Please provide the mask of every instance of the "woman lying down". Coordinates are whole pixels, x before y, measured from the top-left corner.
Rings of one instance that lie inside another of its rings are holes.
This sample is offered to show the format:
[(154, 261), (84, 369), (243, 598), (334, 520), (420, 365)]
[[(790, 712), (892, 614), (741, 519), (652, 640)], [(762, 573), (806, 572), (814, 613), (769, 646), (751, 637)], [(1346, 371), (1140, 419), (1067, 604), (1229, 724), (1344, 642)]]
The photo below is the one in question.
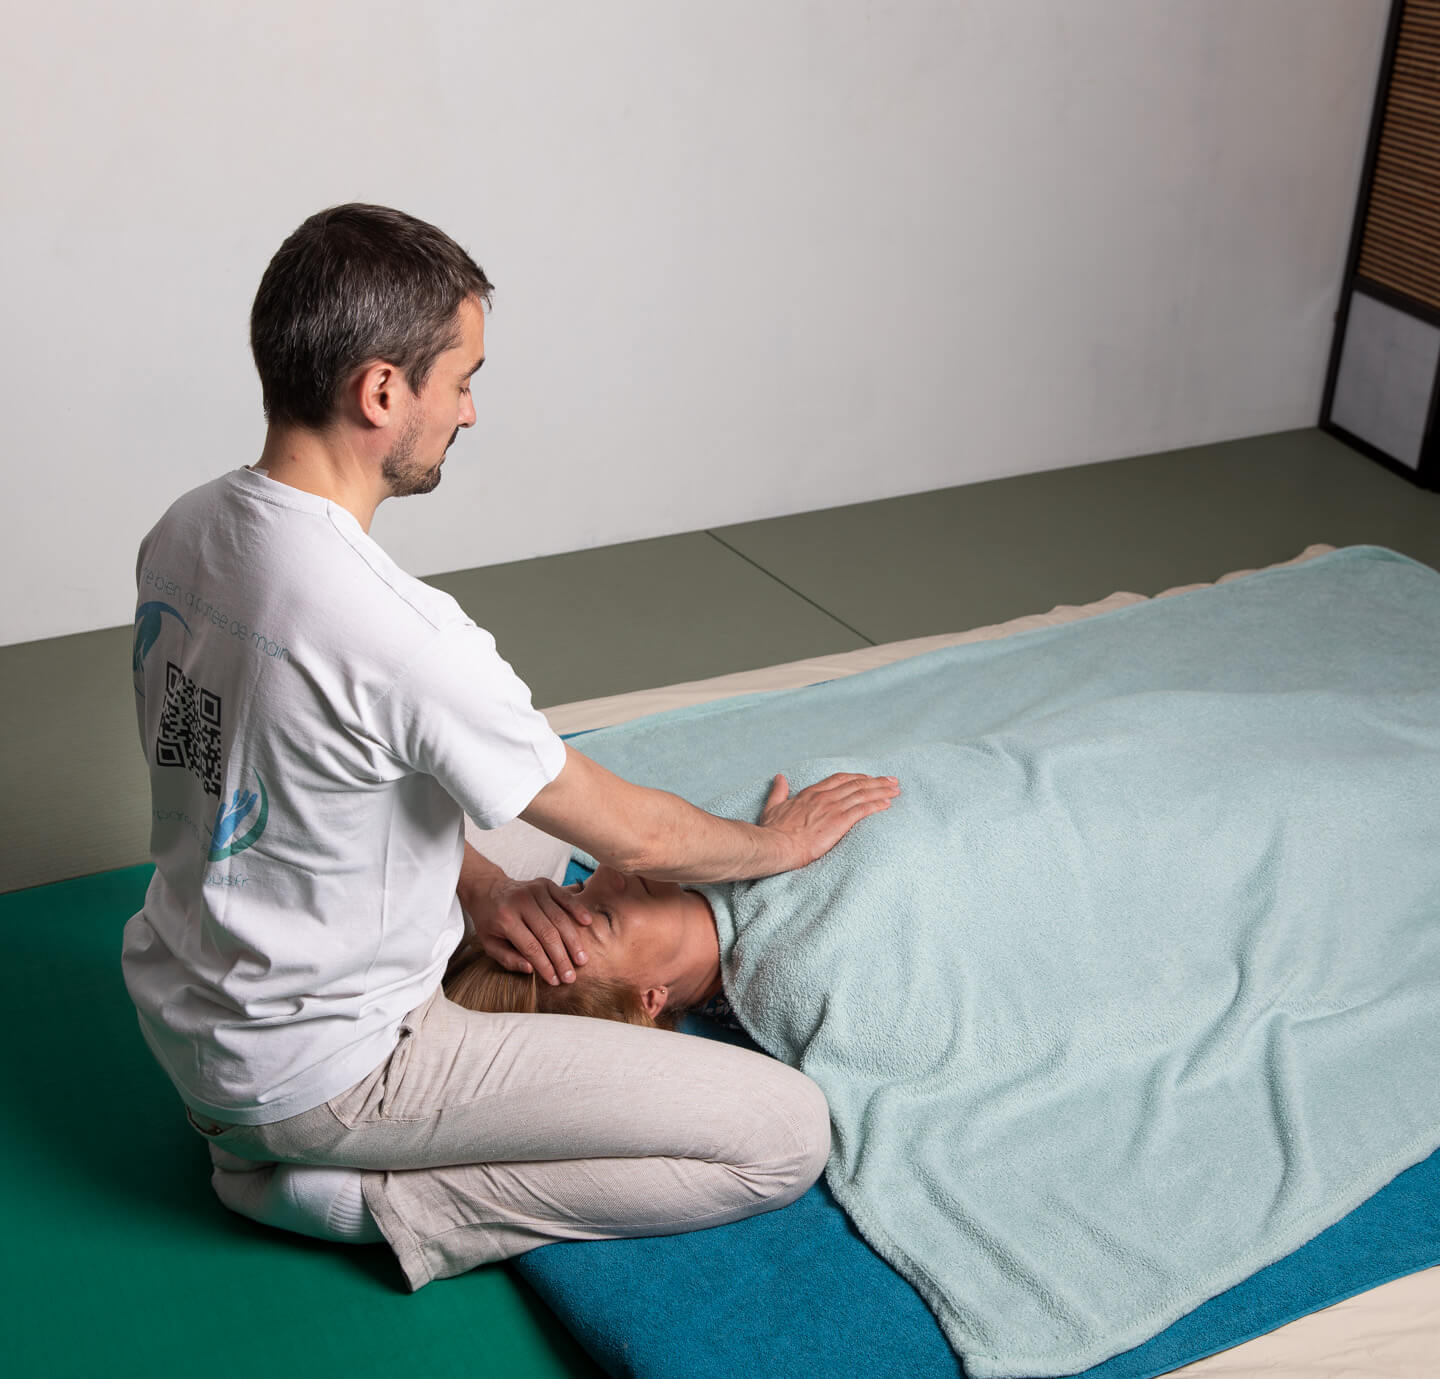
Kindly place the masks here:
[(594, 919), (587, 935), (587, 962), (573, 984), (552, 986), (504, 969), (483, 954), (469, 959), (451, 973), (444, 986), (449, 999), (470, 1009), (493, 1012), (569, 1014), (674, 1029), (683, 1014), (707, 1005), (721, 995), (720, 945), (713, 909), (702, 892), (600, 866), (579, 889)]
[[(591, 955), (572, 986), (550, 988), (477, 960), (451, 974), (449, 998), (482, 1010), (569, 1012), (664, 1026), (723, 993), (760, 1047), (816, 1080), (832, 1112), (829, 1187), (871, 1245), (919, 1290), (974, 1374), (1070, 1374), (1147, 1338), (1202, 1301), (1294, 1249), (1440, 1144), (1440, 1043), (1433, 1035), (1434, 990), (1440, 981), (1440, 865), (1435, 846), (1440, 714), (1412, 694), (1391, 704), (1343, 694), (1188, 693), (1127, 695), (1048, 714), (978, 738), (892, 749), (883, 760), (808, 761), (786, 771), (793, 783), (877, 767), (906, 781), (906, 792), (804, 872), (692, 890), (600, 868), (585, 885)], [(217, 1172), (217, 1192), (240, 1212), (311, 1234), (371, 1239), (355, 1173), (284, 1166), (257, 1174)], [(757, 782), (709, 806), (734, 818), (758, 817), (769, 782)]]

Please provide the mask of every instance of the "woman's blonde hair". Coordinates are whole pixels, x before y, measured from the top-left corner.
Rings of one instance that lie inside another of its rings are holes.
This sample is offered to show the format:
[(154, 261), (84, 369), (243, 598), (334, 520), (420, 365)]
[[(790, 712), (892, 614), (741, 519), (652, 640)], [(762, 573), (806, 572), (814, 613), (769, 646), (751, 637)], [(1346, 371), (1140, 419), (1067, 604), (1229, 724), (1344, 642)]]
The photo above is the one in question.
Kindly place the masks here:
[(577, 972), (576, 982), (551, 986), (532, 974), (510, 973), (486, 955), (478, 954), (454, 970), (443, 983), (448, 1000), (473, 1010), (497, 1013), (535, 1013), (560, 1014), (613, 1020), (652, 1028), (675, 1029), (679, 1015), (667, 1009), (654, 1018), (645, 1010), (639, 990), (625, 983)]

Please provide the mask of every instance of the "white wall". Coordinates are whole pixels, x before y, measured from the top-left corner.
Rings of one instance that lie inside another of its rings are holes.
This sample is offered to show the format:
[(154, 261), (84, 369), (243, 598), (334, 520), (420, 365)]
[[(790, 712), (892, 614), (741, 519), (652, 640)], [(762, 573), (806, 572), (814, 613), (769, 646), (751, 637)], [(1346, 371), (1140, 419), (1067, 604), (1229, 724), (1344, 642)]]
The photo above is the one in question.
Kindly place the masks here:
[(246, 342), (248, 304), (270, 253), (308, 212), (345, 199), (385, 201), (437, 222), (470, 248), (498, 285), (474, 432), (456, 444), (438, 495), (382, 507), (374, 533), (411, 570), (429, 573), (1315, 423), (1388, 7), (1387, 0), (733, 0), (721, 4), (655, 0), (226, 0), (140, 0), (122, 7), (55, 0), (11, 11), (0, 69), (6, 481), (0, 644), (129, 621), (137, 540), (176, 494), (258, 454), (263, 424)]

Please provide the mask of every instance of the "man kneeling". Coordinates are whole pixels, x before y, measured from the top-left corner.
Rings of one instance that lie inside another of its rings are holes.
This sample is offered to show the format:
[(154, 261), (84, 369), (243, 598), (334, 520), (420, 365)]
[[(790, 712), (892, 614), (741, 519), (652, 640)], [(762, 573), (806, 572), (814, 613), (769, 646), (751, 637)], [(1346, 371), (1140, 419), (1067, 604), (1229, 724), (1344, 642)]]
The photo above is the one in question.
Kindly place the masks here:
[(470, 385), (484, 359), (489, 280), (465, 251), (434, 227), (387, 208), (345, 205), (312, 216), (282, 245), (262, 277), (250, 329), (269, 427), (260, 460), (180, 497), (141, 544), (132, 672), (152, 791), (154, 880), (125, 933), (123, 968), (144, 1036), (221, 1165), (216, 1184), (237, 1208), (285, 1224), (284, 1163), (339, 1169), (335, 1199), (321, 1214), (338, 1235), (383, 1233), (413, 1286), (553, 1240), (664, 1233), (717, 1224), (790, 1201), (821, 1171), (829, 1130), (822, 1096), (804, 1077), (760, 1057), (653, 1029), (466, 1010), (444, 998), (440, 983), (471, 915), (477, 947), (508, 967), (560, 986), (585, 962), (593, 918), (584, 899), (543, 880), (511, 879), (463, 843), (463, 811), (486, 829), (519, 817), (629, 873), (695, 882), (755, 877), (806, 865), (897, 792), (891, 779), (839, 776), (791, 796), (781, 777), (757, 825), (721, 819), (613, 776), (557, 738), (489, 637), (446, 595), (403, 573), (368, 535), (375, 510), (384, 499), (434, 489), (452, 441), (476, 420)]

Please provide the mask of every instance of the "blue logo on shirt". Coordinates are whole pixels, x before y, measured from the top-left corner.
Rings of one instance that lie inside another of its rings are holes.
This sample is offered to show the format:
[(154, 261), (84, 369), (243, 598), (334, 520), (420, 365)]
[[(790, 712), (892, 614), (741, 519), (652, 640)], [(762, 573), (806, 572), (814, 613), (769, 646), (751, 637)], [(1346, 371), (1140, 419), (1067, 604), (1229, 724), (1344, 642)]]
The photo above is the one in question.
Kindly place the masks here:
[[(230, 805), (218, 810), (211, 837), (209, 860), (213, 862), (223, 860), (246, 850), (258, 841), (268, 822), (268, 793), (259, 772), (252, 769), (259, 791), (258, 795), (253, 791), (237, 788), (233, 793)], [(240, 829), (245, 826), (258, 803), (258, 811), (247, 829), (241, 834)]]
[(132, 669), (138, 673), (143, 669), (145, 658), (158, 639), (162, 628), (163, 615), (167, 613), (175, 617), (188, 634), (190, 630), (182, 615), (172, 606), (164, 602), (152, 601), (137, 606), (135, 621), (135, 638), (132, 656)]

